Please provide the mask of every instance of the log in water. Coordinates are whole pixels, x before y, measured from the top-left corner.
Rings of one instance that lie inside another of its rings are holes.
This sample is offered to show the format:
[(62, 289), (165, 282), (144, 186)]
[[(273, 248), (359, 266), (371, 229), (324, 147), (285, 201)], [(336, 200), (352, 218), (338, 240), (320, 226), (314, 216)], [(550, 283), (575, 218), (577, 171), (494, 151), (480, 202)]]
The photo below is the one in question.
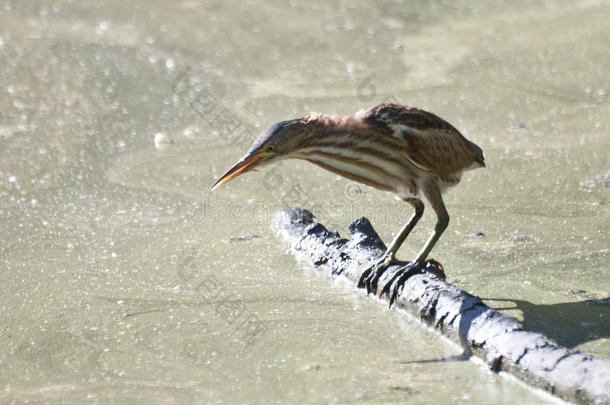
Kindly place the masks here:
[[(488, 307), (477, 297), (455, 287), (430, 272), (414, 275), (406, 281), (396, 301), (396, 305), (460, 344), (466, 353), (475, 355), (485, 360), (491, 369), (496, 372), (505, 371), (533, 385), (569, 401), (598, 405), (610, 403), (610, 361), (595, 358), (561, 346), (539, 333), (527, 331), (517, 319), (505, 315)], [(382, 255), (386, 247), (367, 219), (362, 217), (350, 225), (351, 239), (342, 239), (338, 233), (329, 231), (314, 219), (312, 213), (303, 209), (295, 208), (291, 210), (277, 212), (274, 225), (280, 237), (288, 242), (293, 254), (305, 258), (315, 265), (335, 275), (341, 275), (357, 284), (365, 264)], [(401, 266), (391, 266), (379, 281), (379, 286), (383, 286)]]

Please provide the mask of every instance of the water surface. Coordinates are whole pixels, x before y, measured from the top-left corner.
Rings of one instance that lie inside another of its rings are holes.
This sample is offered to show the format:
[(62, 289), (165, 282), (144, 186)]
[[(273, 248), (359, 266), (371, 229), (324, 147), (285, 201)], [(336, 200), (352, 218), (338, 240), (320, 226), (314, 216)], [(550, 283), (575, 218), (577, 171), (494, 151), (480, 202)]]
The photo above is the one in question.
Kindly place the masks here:
[[(211, 194), (208, 186), (246, 150), (250, 139), (272, 123), (316, 111), (348, 114), (373, 103), (389, 100), (427, 108), (450, 121), (485, 150), (488, 168), (467, 173), (462, 183), (445, 197), (453, 221), (431, 256), (444, 263), (450, 281), (567, 346), (602, 357), (610, 358), (610, 331), (608, 247), (610, 240), (609, 188), (603, 176), (610, 172), (608, 69), (610, 65), (610, 7), (603, 1), (487, 2), (323, 2), (131, 1), (0, 1), (0, 189), (1, 238), (0, 399), (13, 402), (182, 403), (334, 403), (343, 402), (420, 404), (468, 400), (475, 404), (545, 404), (552, 399), (461, 357), (461, 350), (418, 323), (287, 255), (270, 228), (272, 212), (289, 205), (311, 208), (328, 227), (345, 233), (348, 223), (365, 214), (388, 241), (412, 212), (389, 194), (358, 185), (303, 162), (289, 162), (243, 177)], [(418, 251), (434, 224), (430, 209), (399, 254), (406, 259)], [(155, 134), (174, 143), (154, 145)]]

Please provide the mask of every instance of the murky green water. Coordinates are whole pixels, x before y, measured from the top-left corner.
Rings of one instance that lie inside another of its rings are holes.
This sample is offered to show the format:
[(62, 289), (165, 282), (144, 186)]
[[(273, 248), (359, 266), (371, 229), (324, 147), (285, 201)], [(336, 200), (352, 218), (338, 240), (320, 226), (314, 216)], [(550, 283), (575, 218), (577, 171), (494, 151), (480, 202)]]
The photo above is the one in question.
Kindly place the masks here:
[[(241, 178), (211, 195), (208, 185), (246, 149), (248, 138), (274, 122), (314, 111), (348, 113), (384, 99), (424, 107), (449, 120), (485, 150), (489, 168), (467, 173), (462, 184), (445, 197), (453, 222), (432, 255), (443, 263), (451, 281), (525, 321), (527, 328), (544, 332), (566, 346), (610, 358), (610, 306), (597, 301), (609, 297), (610, 190), (600, 177), (610, 172), (610, 87), (610, 6), (604, 1), (486, 2), (312, 2), (130, 1), (0, 1), (0, 255), (0, 396), (3, 402), (192, 403), (334, 403), (343, 402), (419, 404), (467, 400), (476, 404), (540, 404), (551, 399), (460, 357), (460, 350), (419, 325), (345, 285), (334, 281), (285, 254), (269, 226), (275, 209), (294, 204), (313, 209), (326, 224), (342, 231), (356, 217), (367, 214), (387, 241), (410, 214), (409, 206), (395, 201), (391, 195), (358, 185), (301, 162), (289, 162)], [(430, 211), (400, 253), (407, 259), (420, 248), (434, 222)], [(153, 145), (160, 132), (174, 143)]]

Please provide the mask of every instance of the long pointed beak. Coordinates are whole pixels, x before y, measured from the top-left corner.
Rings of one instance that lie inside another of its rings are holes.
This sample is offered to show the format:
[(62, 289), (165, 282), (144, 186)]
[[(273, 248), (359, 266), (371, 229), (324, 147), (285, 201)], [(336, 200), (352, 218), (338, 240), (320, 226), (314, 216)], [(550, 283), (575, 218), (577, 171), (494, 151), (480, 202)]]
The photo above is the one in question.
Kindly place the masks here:
[(268, 154), (270, 153), (260, 152), (258, 154), (245, 156), (236, 163), (225, 173), (218, 179), (214, 183), (211, 187), (211, 190), (214, 190), (225, 184), (229, 182), (240, 175), (247, 172), (251, 170), (261, 162), (261, 160), (270, 155)]

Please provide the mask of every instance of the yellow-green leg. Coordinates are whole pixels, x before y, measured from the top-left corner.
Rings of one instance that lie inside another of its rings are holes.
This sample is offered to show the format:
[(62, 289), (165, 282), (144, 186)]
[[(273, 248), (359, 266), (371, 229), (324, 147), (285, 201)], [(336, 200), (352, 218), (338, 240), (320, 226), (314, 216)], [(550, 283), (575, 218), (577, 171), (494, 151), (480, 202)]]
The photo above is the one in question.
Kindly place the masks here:
[(449, 221), (449, 215), (444, 204), (440, 191), (436, 183), (427, 183), (424, 189), (424, 194), (436, 212), (438, 220), (432, 233), (422, 249), (415, 259), (402, 269), (395, 274), (386, 284), (381, 291), (380, 296), (386, 293), (389, 295), (389, 305), (391, 306), (398, 294), (399, 289), (409, 277), (421, 271), (430, 252), (437, 242), (444, 231), (448, 227)]
[(404, 200), (414, 207), (415, 211), (409, 220), (392, 241), (389, 247), (381, 258), (375, 263), (363, 272), (359, 282), (359, 287), (366, 287), (368, 293), (372, 292), (376, 294), (378, 280), (391, 264), (404, 264), (409, 263), (398, 261), (395, 257), (397, 252), (419, 220), (422, 216), (424, 211), (424, 205), (422, 201), (418, 199), (412, 198)]

